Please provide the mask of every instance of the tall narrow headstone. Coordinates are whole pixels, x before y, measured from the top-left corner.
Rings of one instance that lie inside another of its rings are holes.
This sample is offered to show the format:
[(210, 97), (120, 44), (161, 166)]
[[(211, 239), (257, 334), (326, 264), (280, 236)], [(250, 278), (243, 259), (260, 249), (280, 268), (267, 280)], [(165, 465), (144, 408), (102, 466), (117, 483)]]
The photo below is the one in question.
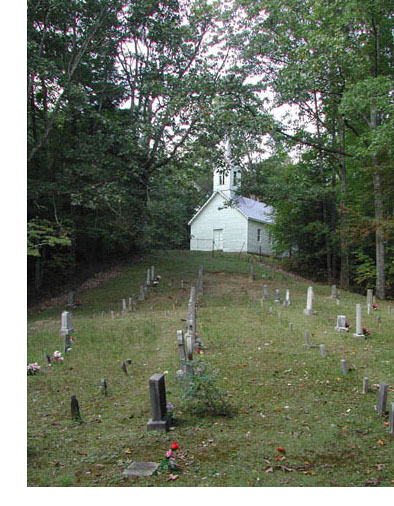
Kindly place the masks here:
[(106, 396), (107, 396), (107, 383), (105, 378), (101, 378), (101, 383), (100, 385), (102, 393)]
[(342, 359), (341, 362), (341, 369), (343, 373), (344, 375), (345, 373), (345, 375), (349, 373), (346, 360)]
[(305, 344), (308, 349), (310, 346), (310, 334), (309, 330), (306, 330), (305, 333)]
[(268, 292), (267, 285), (263, 285), (263, 298), (268, 298), (269, 294), (268, 296)]
[(184, 365), (186, 361), (185, 344), (184, 339), (184, 335), (182, 330), (178, 330), (177, 333), (177, 341), (179, 352), (181, 364)]
[(362, 331), (361, 312), (361, 304), (356, 304), (356, 333), (353, 334), (354, 337), (362, 338), (366, 338), (365, 337)]
[(123, 371), (126, 374), (124, 375), (128, 375), (127, 367), (125, 362), (123, 360), (121, 363), (121, 367)]
[(75, 395), (72, 395), (71, 398), (71, 417), (72, 421), (79, 423), (83, 421), (82, 420), (80, 413), (79, 404), (77, 399)]
[(363, 380), (363, 386), (362, 393), (365, 394), (368, 392), (369, 382), (369, 381), (368, 377), (364, 377)]
[(389, 431), (391, 435), (394, 435), (394, 402), (391, 402), (390, 405), (389, 424)]
[(377, 406), (377, 411), (379, 415), (384, 415), (386, 411), (387, 398), (388, 390), (388, 384), (381, 382), (379, 385), (378, 397)]
[(74, 329), (73, 327), (72, 320), (72, 313), (67, 311), (63, 311), (61, 317), (61, 324), (60, 335), (64, 338), (65, 342), (64, 347), (64, 351), (65, 353), (71, 349), (71, 335)]
[(187, 332), (185, 337), (186, 345), (187, 359), (189, 360), (193, 360), (193, 350), (194, 346), (193, 337), (191, 333), (189, 332)]
[(315, 314), (315, 311), (313, 309), (313, 288), (311, 285), (309, 288), (308, 286), (307, 297), (307, 305), (305, 310), (304, 308), (304, 314), (307, 315), (311, 315)]
[(146, 284), (146, 286), (149, 286), (151, 283), (150, 274), (151, 272), (149, 268), (147, 271)]
[(285, 295), (285, 299), (283, 305), (286, 307), (290, 306), (290, 290), (288, 289), (286, 289)]
[(275, 291), (275, 298), (274, 302), (276, 303), (280, 303), (280, 291), (281, 290), (277, 289)]
[(74, 290), (70, 290), (68, 294), (68, 306), (72, 306), (76, 303), (75, 302), (74, 298), (75, 294)]
[(151, 280), (153, 281), (155, 278), (155, 267), (153, 266), (151, 266)]
[(344, 315), (338, 315), (337, 318), (337, 324), (335, 328), (335, 330), (339, 332), (344, 331), (346, 332), (348, 329), (346, 326), (346, 316)]
[(123, 313), (127, 312), (126, 301), (126, 299), (122, 299), (122, 311)]
[(290, 334), (294, 333), (293, 332), (293, 323), (290, 323), (289, 326)]
[(367, 298), (366, 303), (368, 307), (368, 304), (371, 308), (373, 304), (373, 289), (367, 289)]
[(331, 298), (336, 299), (337, 297), (337, 289), (336, 285), (332, 285), (331, 288)]
[(140, 285), (140, 287), (139, 300), (142, 301), (145, 299), (145, 293), (144, 286), (142, 285)]
[(158, 430), (164, 432), (168, 431), (167, 407), (166, 398), (165, 379), (164, 374), (155, 373), (149, 380), (150, 401), (151, 409), (151, 418), (147, 424), (147, 430)]
[(321, 344), (320, 347), (321, 356), (324, 357), (326, 356), (326, 353), (325, 344)]

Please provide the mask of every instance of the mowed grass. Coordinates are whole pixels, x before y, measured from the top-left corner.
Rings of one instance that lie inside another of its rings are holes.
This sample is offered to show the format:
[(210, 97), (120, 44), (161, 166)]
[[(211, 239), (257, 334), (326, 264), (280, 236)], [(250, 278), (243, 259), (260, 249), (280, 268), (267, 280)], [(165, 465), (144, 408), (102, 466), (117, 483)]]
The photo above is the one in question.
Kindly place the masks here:
[[(47, 366), (43, 358), (44, 352), (63, 351), (63, 341), (59, 334), (62, 307), (53, 308), (28, 319), (27, 362), (38, 361), (42, 368), (39, 374), (27, 378), (28, 396), (28, 486), (161, 486), (165, 487), (328, 486), (390, 486), (394, 484), (393, 437), (387, 426), (388, 416), (378, 416), (375, 410), (378, 382), (384, 381), (389, 384), (388, 404), (394, 401), (394, 310), (389, 314), (389, 303), (379, 303), (379, 309), (367, 317), (366, 297), (341, 291), (339, 306), (330, 298), (330, 286), (314, 284), (314, 316), (305, 316), (307, 283), (253, 264), (256, 280), (248, 280), (249, 256), (215, 255), (193, 252), (164, 252), (125, 268), (121, 276), (78, 296), (82, 303), (73, 313), (76, 342), (62, 365)], [(175, 331), (184, 327), (190, 286), (196, 281), (199, 264), (204, 265), (204, 294), (198, 299), (197, 330), (204, 347), (201, 358), (212, 371), (218, 370), (217, 386), (233, 407), (233, 416), (196, 416), (187, 409), (183, 386), (175, 378), (180, 365)], [(167, 401), (174, 405), (175, 426), (166, 434), (146, 431), (150, 410), (148, 381), (152, 374), (166, 372)], [(122, 478), (122, 471), (133, 461), (160, 462), (173, 441), (177, 441), (184, 458), (178, 479), (169, 481), (167, 473), (131, 480)], [(137, 293), (151, 264), (162, 277), (159, 287), (149, 289), (146, 300), (138, 303), (136, 311), (127, 313), (114, 320), (109, 317), (109, 310), (121, 311), (121, 299)], [(371, 337), (365, 341), (354, 338), (356, 302), (363, 304), (363, 324), (371, 329)], [(83, 423), (77, 426), (71, 422), (70, 399), (73, 394), (78, 397)], [(345, 314), (352, 327), (349, 334), (335, 332), (336, 314)], [(274, 303), (274, 290), (280, 289), (282, 302), (287, 287), (291, 293), (291, 306), (286, 308)], [(129, 357), (132, 361), (126, 377), (119, 365)], [(340, 366), (341, 359), (346, 359), (351, 372), (343, 376)], [(100, 391), (100, 378), (107, 378), (108, 397)], [(370, 393), (362, 394), (363, 377), (369, 377)], [(310, 330), (312, 348), (305, 347), (304, 330)], [(268, 285), (269, 299), (261, 303), (263, 283)], [(321, 357), (319, 346), (326, 345), (327, 357)], [(180, 287), (183, 278), (186, 289)]]

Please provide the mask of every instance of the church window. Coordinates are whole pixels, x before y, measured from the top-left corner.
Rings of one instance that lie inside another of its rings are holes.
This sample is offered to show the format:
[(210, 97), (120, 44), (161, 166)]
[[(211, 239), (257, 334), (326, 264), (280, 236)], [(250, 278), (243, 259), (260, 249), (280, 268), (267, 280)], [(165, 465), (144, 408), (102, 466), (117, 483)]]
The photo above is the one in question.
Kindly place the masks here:
[(237, 183), (237, 171), (234, 171), (233, 176), (233, 185), (236, 185)]
[(257, 242), (261, 242), (261, 229), (257, 229)]
[(221, 172), (219, 175), (219, 184), (222, 185), (224, 184), (224, 179), (225, 177), (224, 172)]

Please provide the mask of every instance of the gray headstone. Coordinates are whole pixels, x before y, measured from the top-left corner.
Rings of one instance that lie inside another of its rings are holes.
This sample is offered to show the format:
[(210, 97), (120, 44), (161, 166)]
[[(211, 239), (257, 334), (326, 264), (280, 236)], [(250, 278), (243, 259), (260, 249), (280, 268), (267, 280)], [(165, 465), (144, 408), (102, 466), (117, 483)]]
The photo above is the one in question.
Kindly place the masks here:
[(74, 296), (75, 294), (74, 290), (70, 290), (68, 294), (68, 304), (69, 306), (73, 306), (75, 303)]
[(123, 371), (126, 374), (124, 375), (128, 375), (126, 363), (123, 360), (121, 363), (121, 367)]
[(144, 286), (142, 285), (140, 285), (140, 287), (139, 300), (142, 301), (145, 299), (145, 293)]
[(290, 334), (294, 333), (293, 332), (293, 323), (290, 323), (289, 326)]
[(269, 295), (268, 294), (267, 285), (264, 285), (263, 288), (263, 298), (268, 298)]
[(394, 402), (391, 402), (390, 405), (389, 424), (389, 430), (390, 434), (394, 435)]
[(159, 463), (149, 462), (134, 462), (128, 467), (123, 471), (122, 475), (127, 478), (138, 477), (148, 477), (153, 475), (157, 471), (159, 467)]
[(381, 382), (379, 386), (378, 398), (377, 405), (377, 411), (379, 415), (384, 415), (386, 411), (387, 398), (388, 390), (388, 384)]
[(124, 314), (127, 310), (126, 303), (126, 299), (122, 299), (122, 312), (124, 312)]
[(342, 373), (346, 375), (349, 372), (348, 369), (347, 365), (346, 360), (342, 359), (341, 362), (341, 367)]
[(336, 285), (332, 285), (331, 288), (331, 298), (336, 299), (337, 297), (337, 289)]
[(146, 286), (149, 286), (151, 282), (150, 275), (150, 269), (148, 269), (147, 272), (146, 282)]
[(151, 418), (147, 425), (147, 430), (157, 430), (165, 432), (168, 430), (167, 409), (165, 383), (164, 374), (155, 373), (149, 380), (150, 399), (151, 411)]
[(368, 307), (368, 304), (371, 308), (372, 307), (373, 301), (373, 289), (367, 289), (367, 300), (366, 302)]
[(364, 377), (363, 380), (363, 386), (362, 393), (365, 394), (368, 392), (369, 382), (369, 381), (368, 377)]
[(321, 344), (320, 347), (321, 356), (324, 357), (326, 356), (326, 352), (325, 345), (323, 344)]
[(177, 333), (177, 342), (179, 351), (180, 359), (181, 363), (184, 364), (186, 360), (185, 348), (184, 335), (182, 330), (178, 330)]
[(308, 349), (310, 346), (310, 334), (309, 330), (306, 330), (305, 333), (305, 344)]
[(276, 303), (280, 303), (280, 291), (281, 290), (277, 289), (275, 291), (275, 298), (274, 302)]
[(80, 423), (82, 421), (80, 413), (79, 404), (77, 399), (75, 395), (72, 395), (71, 398), (71, 417), (72, 421)]
[(307, 291), (307, 305), (305, 310), (304, 308), (304, 314), (307, 315), (311, 315), (315, 314), (315, 311), (313, 309), (313, 288), (314, 287), (310, 286)]
[(107, 383), (105, 378), (101, 378), (101, 382), (100, 387), (102, 392), (106, 397), (107, 395)]

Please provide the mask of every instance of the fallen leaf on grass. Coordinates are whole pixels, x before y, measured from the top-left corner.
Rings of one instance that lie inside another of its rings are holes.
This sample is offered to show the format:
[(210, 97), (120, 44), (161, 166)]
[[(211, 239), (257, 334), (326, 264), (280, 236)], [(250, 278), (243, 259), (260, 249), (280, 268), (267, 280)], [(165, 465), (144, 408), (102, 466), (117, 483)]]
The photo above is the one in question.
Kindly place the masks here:
[(383, 423), (385, 426), (389, 426), (389, 422), (388, 421), (384, 421)]
[(377, 443), (382, 446), (386, 444), (385, 443), (383, 440), (378, 440)]
[(166, 481), (175, 481), (179, 476), (180, 475), (176, 475), (170, 474)]
[(272, 467), (268, 467), (265, 471), (265, 473), (269, 473), (273, 472), (273, 468)]
[(126, 454), (131, 454), (132, 452), (130, 448), (127, 448), (125, 451)]
[(375, 478), (377, 479), (368, 480), (366, 481), (365, 486), (375, 486), (379, 484), (380, 478)]

